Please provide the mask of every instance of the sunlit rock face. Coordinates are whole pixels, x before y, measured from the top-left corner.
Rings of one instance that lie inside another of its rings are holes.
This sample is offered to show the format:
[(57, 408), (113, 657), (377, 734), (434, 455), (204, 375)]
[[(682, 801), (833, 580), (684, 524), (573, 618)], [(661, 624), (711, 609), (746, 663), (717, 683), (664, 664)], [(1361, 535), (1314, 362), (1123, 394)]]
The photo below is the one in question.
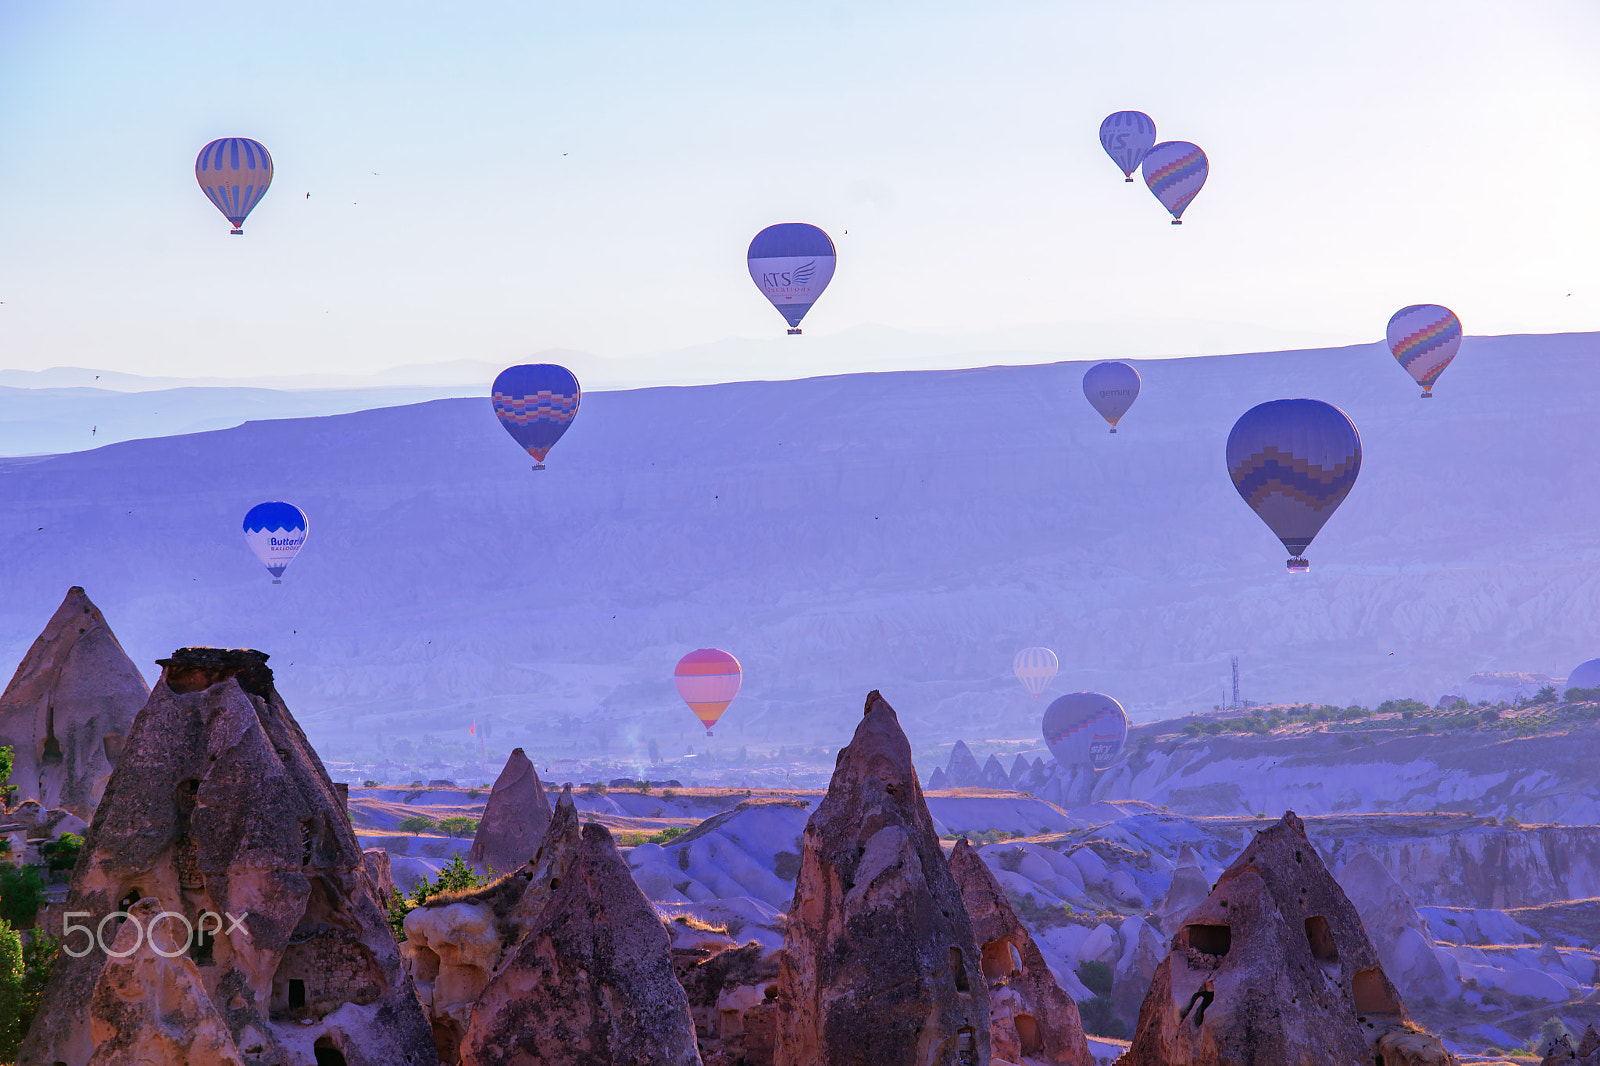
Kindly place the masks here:
[(406, 937), (402, 950), (406, 971), (411, 975), (431, 1025), (440, 1061), (448, 1066), (461, 1062), (462, 1042), (479, 999), (493, 976), (532, 928), (576, 861), (582, 845), (581, 830), (570, 787), (563, 790), (536, 854), (512, 872), (480, 889), (436, 896), (407, 914), (403, 926)]
[(779, 979), (776, 1063), (780, 1066), (946, 1066), (990, 1061), (989, 998), (970, 918), (942, 850), (912, 764), (910, 748), (892, 707), (874, 690), (850, 745), (840, 751), (828, 793), (810, 819), (803, 834), (799, 876), (789, 914)]
[(1309, 1066), (1455, 1062), (1434, 1037), (1414, 1032), (1405, 1008), (1353, 906), (1309, 842), (1302, 822), (1290, 811), (1279, 822), (1260, 832), (1219, 879), (1208, 897), (1182, 918), (1140, 1009), (1137, 1031), (1123, 1066), (1219, 1066), (1237, 1064)]
[(551, 819), (552, 806), (533, 765), (520, 747), (513, 750), (491, 791), (469, 853), (470, 860), (476, 865), (489, 867), (499, 873), (510, 872), (529, 862), (538, 850)]
[[(183, 951), (240, 1059), (261, 1066), (297, 1066), (337, 1052), (349, 1066), (432, 1066), (437, 1061), (429, 1028), (378, 901), (377, 887), (338, 793), (275, 688), (265, 653), (188, 647), (161, 662), (163, 674), (135, 721), (90, 827), (65, 908), (92, 926), (143, 899), (170, 915), (159, 929), (183, 932)], [(79, 958), (61, 955), (20, 1058), (26, 1063), (87, 1063), (98, 1043), (85, 1002), (109, 1002), (99, 984), (109, 956), (97, 944)], [(120, 936), (132, 917), (106, 919), (106, 940)], [(159, 1045), (150, 1034), (129, 1030), (128, 1047)], [(69, 934), (64, 945), (81, 951), (88, 933)], [(131, 1060), (154, 1065), (187, 1060), (157, 1056)], [(187, 1005), (198, 1025), (211, 1015), (194, 1003)], [(112, 973), (106, 986), (127, 987), (127, 976)]]
[(606, 827), (593, 823), (583, 826), (580, 851), (530, 929), (488, 983), (473, 1010), (460, 1058), (466, 1066), (697, 1066), (701, 1062), (686, 994), (673, 972), (670, 941), (657, 913), (634, 882)]
[(42, 809), (63, 808), (85, 821), (91, 819), (123, 746), (133, 719), (149, 696), (148, 686), (99, 611), (81, 587), (74, 586), (28, 651), (0, 700), (0, 744), (14, 749), (11, 784), (18, 786), (12, 802), (37, 801)]
[(969, 914), (980, 953), (982, 973), (989, 989), (991, 1048), (994, 1058), (1019, 1063), (1025, 1058), (1061, 1066), (1092, 1066), (1079, 1012), (1073, 1000), (1061, 989), (1026, 927), (1022, 924), (988, 865), (964, 838), (957, 842), (948, 862)]

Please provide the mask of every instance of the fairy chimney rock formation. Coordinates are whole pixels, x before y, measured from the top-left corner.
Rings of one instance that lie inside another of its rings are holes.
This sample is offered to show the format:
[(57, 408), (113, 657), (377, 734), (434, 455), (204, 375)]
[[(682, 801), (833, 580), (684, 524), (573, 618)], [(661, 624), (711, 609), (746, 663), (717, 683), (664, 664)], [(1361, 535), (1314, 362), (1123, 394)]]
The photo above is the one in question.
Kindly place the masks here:
[(982, 772), (977, 761), (964, 741), (959, 740), (953, 745), (945, 775), (948, 787), (968, 787), (978, 785), (982, 778)]
[(27, 652), (0, 700), (0, 743), (15, 749), (11, 783), (18, 786), (15, 801), (37, 800), (43, 809), (62, 808), (87, 821), (92, 818), (136, 714), (149, 697), (148, 685), (82, 587), (73, 587)]
[(1436, 1038), (1412, 1031), (1405, 1008), (1355, 910), (1310, 843), (1302, 821), (1289, 811), (1281, 821), (1261, 831), (1222, 875), (1208, 897), (1182, 919), (1140, 1009), (1137, 1030), (1120, 1066), (1217, 1066), (1255, 1063), (1276, 1066), (1364, 1066), (1371, 1063), (1455, 1063)]
[(778, 984), (777, 1066), (983, 1066), (990, 1061), (989, 999), (970, 919), (946, 861), (912, 764), (910, 746), (890, 705), (874, 690), (850, 744), (840, 752), (828, 793), (811, 816), (803, 835), (800, 869), (788, 917)]
[(94, 1049), (87, 1066), (146, 1066), (151, 1063), (204, 1063), (216, 1066), (245, 1066), (229, 1030), (207, 993), (194, 962), (184, 954), (183, 926), (171, 918), (152, 924), (161, 907), (155, 899), (145, 899), (129, 907), (129, 919), (122, 921), (111, 947), (115, 956), (102, 967), (90, 1003), (90, 1028)]
[(1014, 1062), (1029, 1060), (1061, 1066), (1093, 1066), (1077, 1006), (1059, 985), (1034, 941), (1016, 914), (998, 881), (977, 851), (964, 838), (957, 841), (948, 863), (960, 890), (980, 952), (982, 972), (989, 988), (991, 1051), (994, 1058)]
[(1010, 790), (1010, 782), (1003, 768), (996, 755), (991, 754), (983, 767), (981, 781), (982, 787), (998, 790)]
[[(141, 899), (176, 916), (162, 921), (185, 935), (186, 956), (239, 1058), (261, 1066), (286, 1066), (313, 1061), (313, 1048), (336, 1052), (348, 1066), (432, 1066), (437, 1060), (427, 1022), (401, 961), (362, 850), (328, 775), (275, 689), (265, 653), (188, 647), (161, 661), (163, 674), (135, 720), (88, 832), (64, 910), (83, 913), (90, 928)], [(128, 975), (114, 969), (98, 943), (80, 957), (60, 954), (18, 1061), (30, 1063), (87, 1063), (98, 1041), (93, 1003), (109, 1007), (108, 995), (128, 1000)], [(140, 1065), (229, 1060), (225, 1053), (195, 1058), (182, 1051), (136, 1058)], [(180, 992), (187, 969), (180, 968), (150, 972)], [(199, 1005), (183, 1006), (198, 1026), (210, 1023)], [(80, 951), (88, 934), (72, 933), (63, 946)], [(129, 1046), (158, 1047), (136, 1031)]]
[(697, 1066), (701, 1063), (687, 997), (672, 968), (670, 940), (655, 909), (637, 887), (608, 830), (596, 822), (582, 826), (582, 843), (571, 867), (526, 936), (493, 977), (474, 1008), (461, 1055), (464, 1066)]
[(501, 874), (516, 869), (530, 861), (538, 850), (551, 819), (552, 806), (532, 763), (521, 747), (514, 749), (493, 786), (469, 853), (469, 860), (480, 867), (487, 866)]
[(569, 785), (563, 790), (538, 853), (520, 869), (480, 889), (434, 897), (407, 914), (403, 926), (406, 938), (401, 950), (431, 1024), (440, 1061), (450, 1066), (460, 1062), (462, 1042), (477, 1002), (504, 958), (522, 942), (575, 862), (582, 845), (581, 829)]

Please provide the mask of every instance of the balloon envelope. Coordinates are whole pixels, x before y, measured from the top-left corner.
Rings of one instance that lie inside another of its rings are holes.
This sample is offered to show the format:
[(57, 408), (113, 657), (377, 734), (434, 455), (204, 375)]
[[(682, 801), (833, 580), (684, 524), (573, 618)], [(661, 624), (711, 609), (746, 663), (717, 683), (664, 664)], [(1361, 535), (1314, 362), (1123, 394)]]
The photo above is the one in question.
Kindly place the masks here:
[(304, 512), (294, 505), (278, 501), (261, 503), (250, 509), (243, 522), (243, 530), (247, 545), (273, 576), (275, 583), (279, 583), (283, 573), (301, 549), (308, 534), (308, 523)]
[(793, 331), (797, 333), (800, 322), (831, 281), (836, 263), (836, 251), (830, 237), (818, 227), (802, 223), (785, 223), (766, 227), (752, 240), (747, 253), (747, 264), (752, 280), (783, 316)]
[(1183, 141), (1170, 141), (1155, 145), (1145, 155), (1141, 164), (1142, 175), (1150, 190), (1172, 215), (1175, 222), (1180, 222), (1184, 211), (1202, 188), (1208, 175), (1208, 161), (1204, 152), (1196, 145)]
[(1578, 688), (1589, 689), (1600, 689), (1600, 658), (1595, 658), (1587, 661), (1574, 668), (1569, 675), (1566, 682), (1566, 689)]
[(1114, 433), (1118, 422), (1138, 397), (1141, 381), (1137, 370), (1125, 362), (1111, 361), (1097, 364), (1084, 373), (1083, 390), (1089, 402), (1111, 426)]
[(1015, 675), (1034, 698), (1038, 698), (1048, 684), (1057, 674), (1059, 667), (1059, 661), (1055, 653), (1050, 649), (1041, 647), (1030, 647), (1022, 650), (1015, 656), (1013, 666)]
[(492, 401), (495, 414), (512, 438), (541, 464), (550, 450), (566, 431), (577, 414), (582, 393), (575, 376), (565, 368), (554, 364), (529, 364), (510, 367), (498, 374), (492, 388)]
[(198, 183), (210, 200), (233, 225), (233, 234), (240, 234), (245, 219), (268, 191), (274, 172), (270, 155), (260, 143), (248, 138), (223, 138), (211, 142), (202, 148), (196, 161), (195, 172)]
[(1110, 764), (1123, 749), (1126, 739), (1128, 723), (1123, 707), (1114, 699), (1101, 693), (1079, 692), (1060, 697), (1048, 705), (1043, 718), (1043, 737), (1053, 756), (1062, 767), (1069, 768), (1087, 765), (1100, 769)]
[(729, 653), (716, 649), (699, 649), (686, 655), (679, 661), (675, 670), (675, 683), (680, 696), (709, 732), (738, 693), (742, 680), (742, 669), (737, 659)]
[(1139, 111), (1121, 111), (1108, 116), (1100, 125), (1099, 136), (1103, 148), (1129, 181), (1134, 171), (1138, 169), (1145, 155), (1155, 143), (1156, 128), (1150, 117)]
[(1386, 332), (1386, 342), (1399, 363), (1424, 390), (1424, 396), (1431, 395), (1431, 388), (1456, 355), (1462, 340), (1462, 328), (1459, 318), (1449, 309), (1439, 305), (1410, 305), (1396, 313), (1389, 321)]
[[(1287, 399), (1265, 402), (1247, 411), (1236, 423), (1227, 440), (1226, 457), (1229, 473), (1239, 494), (1295, 557), (1299, 557), (1352, 489), (1361, 465), (1362, 452), (1358, 430), (1341, 410), (1325, 402), (1309, 399)], [(1304, 559), (1293, 558), (1289, 565), (1292, 570), (1306, 569)]]

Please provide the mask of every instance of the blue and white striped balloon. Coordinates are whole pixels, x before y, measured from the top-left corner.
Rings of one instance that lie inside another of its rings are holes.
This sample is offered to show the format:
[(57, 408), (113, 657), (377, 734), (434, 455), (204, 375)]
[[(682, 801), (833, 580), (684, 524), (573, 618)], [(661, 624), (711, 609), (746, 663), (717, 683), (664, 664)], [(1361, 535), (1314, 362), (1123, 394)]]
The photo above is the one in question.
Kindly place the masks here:
[(747, 252), (747, 265), (751, 278), (789, 324), (788, 334), (801, 334), (800, 322), (831, 281), (836, 263), (836, 249), (830, 237), (818, 227), (803, 223), (785, 223), (766, 227), (752, 241)]
[(210, 200), (233, 225), (232, 234), (240, 235), (246, 218), (265, 195), (273, 178), (273, 164), (269, 153), (260, 143), (248, 138), (223, 138), (211, 142), (202, 149), (196, 161), (195, 170), (197, 181)]
[(281, 583), (281, 576), (302, 547), (308, 534), (308, 522), (303, 511), (294, 505), (278, 501), (259, 503), (247, 513), (243, 523), (243, 529), (247, 545), (273, 576), (273, 583)]
[(1099, 134), (1102, 147), (1123, 173), (1127, 183), (1134, 180), (1131, 176), (1139, 167), (1145, 155), (1155, 143), (1156, 127), (1148, 115), (1138, 111), (1121, 111), (1108, 116), (1101, 124)]

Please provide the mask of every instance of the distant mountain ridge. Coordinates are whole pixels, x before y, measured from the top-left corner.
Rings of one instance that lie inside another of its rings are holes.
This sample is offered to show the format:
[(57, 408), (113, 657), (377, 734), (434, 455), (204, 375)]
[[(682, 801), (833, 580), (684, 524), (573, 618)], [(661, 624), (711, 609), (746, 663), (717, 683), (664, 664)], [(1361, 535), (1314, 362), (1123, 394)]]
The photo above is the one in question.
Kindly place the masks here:
[[(664, 744), (813, 743), (844, 725), (865, 686), (891, 695), (918, 745), (959, 736), (1029, 736), (1042, 709), (1009, 674), (1016, 649), (1042, 643), (1063, 663), (1049, 693), (1089, 688), (1114, 694), (1140, 719), (1223, 702), (1230, 655), (1240, 655), (1246, 697), (1349, 704), (1410, 695), (1432, 702), (1475, 672), (1535, 671), (1590, 659), (1600, 644), (1600, 497), (1574, 488), (1595, 483), (1596, 335), (1472, 338), (1428, 401), (1380, 346), (1138, 362), (1145, 389), (1114, 437), (1082, 398), (1082, 362), (592, 393), (543, 473), (533, 474), (479, 396), (130, 442), (57, 457), (0, 461), (0, 637), (14, 662), (69, 584), (84, 585), (142, 668), (174, 646), (202, 643), (263, 648), (318, 744), (353, 745), (494, 721), (495, 737), (557, 758), (577, 747), (625, 752), (654, 735)], [(1223, 442), (1237, 415), (1259, 401), (1298, 394), (1338, 403), (1360, 427), (1367, 456), (1356, 488), (1310, 549), (1311, 573), (1286, 575), (1283, 550), (1237, 497), (1223, 467)], [(671, 666), (686, 650), (725, 646), (745, 664), (745, 688), (709, 743), (672, 691)], [(312, 518), (308, 545), (277, 587), (244, 548), (238, 525), (247, 507), (271, 498), (298, 503)]]

